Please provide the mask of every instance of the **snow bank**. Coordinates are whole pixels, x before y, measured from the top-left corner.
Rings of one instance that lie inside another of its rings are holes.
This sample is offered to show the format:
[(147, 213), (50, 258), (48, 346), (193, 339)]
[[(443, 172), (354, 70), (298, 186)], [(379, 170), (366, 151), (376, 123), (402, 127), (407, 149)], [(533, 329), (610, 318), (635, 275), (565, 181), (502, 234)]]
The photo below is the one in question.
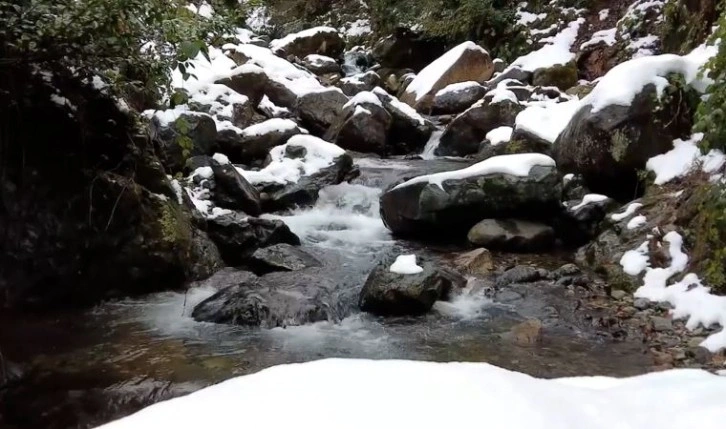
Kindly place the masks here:
[(517, 129), (528, 132), (545, 140), (553, 143), (569, 123), (572, 118), (582, 105), (579, 99), (575, 99), (560, 103), (553, 101), (549, 101), (533, 102), (524, 110), (517, 115), (515, 122), (515, 129)]
[(485, 160), (464, 169), (438, 173), (416, 177), (396, 186), (395, 189), (419, 183), (424, 183), (435, 184), (443, 189), (442, 182), (449, 180), (459, 180), (471, 177), (498, 174), (503, 174), (522, 177), (528, 176), (531, 169), (536, 166), (555, 166), (555, 161), (548, 156), (541, 154), (531, 153), (529, 154), (519, 154), (496, 156)]
[[(726, 418), (726, 378), (703, 371), (690, 369), (666, 371), (629, 378), (587, 377), (548, 380), (536, 378), (483, 363), (447, 363), (404, 361), (328, 359), (314, 362), (276, 366), (251, 375), (235, 378), (188, 395), (153, 405), (133, 415), (106, 425), (101, 429), (134, 429), (157, 428), (196, 429), (204, 427), (219, 429), (244, 427), (262, 428), (333, 429), (407, 428), (426, 429), (454, 428), (461, 429), (488, 427), (515, 429), (580, 429), (647, 428), (670, 429), (694, 428), (703, 429), (721, 429)], [(362, 413), (364, 404), (372, 404), (372, 409)]]
[(707, 155), (702, 155), (700, 148), (696, 145), (703, 139), (703, 133), (696, 133), (687, 140), (677, 139), (673, 141), (674, 148), (668, 152), (649, 159), (646, 165), (646, 169), (655, 172), (656, 176), (654, 183), (658, 185), (664, 184), (676, 178), (685, 176), (697, 166), (700, 166), (703, 171), (707, 173), (711, 173), (722, 167), (726, 161), (726, 158), (722, 152), (715, 150), (711, 150)]
[(556, 65), (565, 64), (574, 59), (575, 54), (571, 52), (571, 47), (576, 40), (580, 25), (585, 22), (584, 18), (580, 18), (569, 23), (567, 27), (553, 37), (542, 39), (545, 45), (539, 49), (518, 58), (511, 64), (509, 68), (518, 67), (526, 71), (534, 71), (540, 68), (548, 68)]
[(648, 268), (649, 264), (648, 247), (648, 242), (644, 242), (638, 249), (626, 251), (621, 258), (620, 263), (623, 268), (624, 272), (632, 276), (636, 276), (638, 275)]
[(423, 268), (416, 263), (416, 255), (400, 255), (390, 267), (389, 272), (405, 275), (417, 274), (423, 272)]
[(478, 51), (488, 55), (488, 52), (473, 42), (467, 41), (453, 48), (423, 69), (409, 85), (406, 90), (407, 93), (413, 93), (417, 101), (429, 94), (436, 84), (449, 69), (468, 51)]
[(492, 130), (486, 134), (485, 139), (492, 145), (497, 145), (502, 143), (509, 142), (513, 133), (513, 128), (506, 126), (502, 126), (496, 128)]

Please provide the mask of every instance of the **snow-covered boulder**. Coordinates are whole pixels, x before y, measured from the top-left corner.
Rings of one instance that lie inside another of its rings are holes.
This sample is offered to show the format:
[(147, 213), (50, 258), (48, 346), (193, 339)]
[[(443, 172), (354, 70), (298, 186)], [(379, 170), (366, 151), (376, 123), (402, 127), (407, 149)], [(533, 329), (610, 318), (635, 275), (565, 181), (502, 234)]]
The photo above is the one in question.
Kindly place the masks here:
[(445, 236), (453, 239), (459, 234), (463, 235), (480, 220), (486, 218), (529, 217), (536, 215), (540, 219), (546, 219), (559, 210), (561, 187), (554, 160), (542, 154), (520, 154), (494, 157), (473, 165), (464, 169), (416, 177), (398, 185), (384, 193), (381, 198), (381, 213), (386, 226), (396, 234), (424, 237)]
[(339, 88), (328, 88), (317, 91), (307, 93), (298, 98), (296, 105), (296, 109), (302, 120), (305, 127), (309, 129), (312, 133), (319, 135), (323, 135), (338, 117), (349, 100)]
[(382, 264), (375, 268), (369, 275), (360, 294), (359, 301), (359, 307), (363, 311), (383, 316), (418, 315), (428, 312), (437, 300), (447, 300), (452, 295), (466, 286), (466, 279), (459, 275), (446, 269), (438, 268), (430, 263), (423, 263), (421, 267), (417, 263), (415, 255), (402, 255), (392, 264)]
[(351, 97), (361, 92), (368, 91), (372, 91), (373, 89), (381, 84), (381, 78), (375, 71), (370, 71), (363, 73), (340, 79), (336, 84), (343, 92), (347, 96)]
[[(480, 149), (480, 144), (492, 130), (506, 126), (510, 127), (514, 125), (516, 116), (523, 108), (517, 100), (513, 93), (507, 90), (498, 90), (497, 93), (488, 95), (482, 100), (456, 117), (446, 128), (441, 138), (436, 154), (440, 156), (463, 156), (476, 153)], [(501, 97), (501, 93), (506, 94)]]
[(337, 281), (324, 275), (314, 268), (304, 269), (305, 270), (273, 272), (261, 277), (253, 277), (248, 280), (224, 289), (196, 306), (193, 311), (192, 316), (195, 320), (215, 323), (270, 328), (302, 325), (315, 322), (338, 319), (335, 291), (338, 286)]
[(392, 121), (391, 115), (387, 112), (382, 103), (376, 95), (370, 92), (362, 92), (355, 96), (345, 105), (341, 114), (334, 125), (326, 132), (326, 137), (341, 147), (348, 150), (385, 155), (388, 132)]
[(469, 81), (484, 82), (492, 76), (494, 69), (491, 58), (486, 50), (472, 42), (465, 42), (452, 49), (421, 71), (406, 88), (401, 98), (403, 102), (421, 111), (427, 111), (431, 108), (435, 94), (450, 84)]
[(602, 222), (606, 219), (606, 215), (616, 209), (617, 205), (616, 201), (603, 195), (595, 194), (587, 194), (578, 199), (564, 201), (565, 208), (557, 219), (556, 228), (560, 239), (566, 244), (579, 246), (585, 244), (597, 236), (600, 231)]
[(260, 196), (256, 188), (247, 181), (235, 168), (232, 164), (221, 164), (215, 163), (211, 166), (214, 177), (214, 189), (212, 195), (212, 199), (217, 206), (228, 209), (235, 210), (241, 210), (246, 214), (252, 216), (257, 216), (262, 213)]
[(317, 75), (322, 75), (332, 73), (341, 73), (341, 66), (337, 63), (335, 59), (325, 56), (316, 54), (312, 54), (305, 57), (302, 62), (306, 68)]
[(181, 172), (184, 168), (186, 157), (200, 155), (212, 155), (216, 144), (217, 128), (214, 120), (210, 115), (190, 112), (177, 115), (169, 118), (154, 116), (150, 128), (153, 141), (160, 159), (167, 173)]
[(488, 249), (497, 250), (532, 252), (545, 250), (553, 246), (555, 237), (554, 229), (546, 224), (516, 219), (484, 219), (469, 230), (467, 237), (472, 244), (482, 246)]
[(288, 227), (284, 222), (277, 220), (259, 219), (232, 212), (207, 219), (208, 237), (216, 244), (225, 263), (232, 266), (239, 266), (258, 249), (280, 243), (299, 245), (300, 240)]
[(479, 100), (484, 97), (487, 92), (486, 88), (476, 82), (468, 81), (449, 85), (437, 92), (435, 95), (432, 107), (432, 114), (454, 114), (462, 112)]
[(420, 153), (428, 141), (436, 127), (428, 120), (419, 114), (412, 108), (389, 94), (381, 88), (377, 87), (372, 91), (379, 99), (392, 118), (392, 121), (388, 136), (387, 146), (390, 154), (399, 154)]
[(233, 69), (228, 76), (220, 79), (215, 82), (217, 84), (222, 84), (228, 87), (238, 93), (247, 96), (250, 100), (253, 106), (257, 106), (263, 98), (265, 88), (268, 82), (268, 77), (262, 68), (253, 64), (244, 64)]
[(217, 141), (220, 151), (229, 157), (232, 162), (247, 164), (264, 161), (272, 148), (285, 144), (292, 137), (303, 132), (293, 120), (274, 118), (246, 128), (240, 133), (233, 130), (227, 130), (220, 132)]
[(283, 38), (274, 40), (270, 42), (270, 48), (277, 54), (283, 56), (291, 55), (302, 58), (312, 54), (316, 54), (336, 58), (342, 54), (345, 47), (345, 42), (343, 38), (336, 29), (329, 27), (315, 27), (296, 33), (290, 34)]

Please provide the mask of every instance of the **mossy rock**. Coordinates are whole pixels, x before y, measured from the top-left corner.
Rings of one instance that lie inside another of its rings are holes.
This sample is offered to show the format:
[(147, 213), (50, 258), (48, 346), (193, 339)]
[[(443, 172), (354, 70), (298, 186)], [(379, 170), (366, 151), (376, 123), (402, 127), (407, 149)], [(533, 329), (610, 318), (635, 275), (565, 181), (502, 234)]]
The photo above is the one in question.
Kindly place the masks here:
[(535, 70), (533, 77), (533, 85), (538, 86), (554, 86), (564, 91), (576, 85), (578, 80), (578, 71), (574, 62), (570, 62), (562, 65), (557, 65), (547, 68), (542, 68)]
[(565, 92), (567, 95), (576, 96), (581, 99), (591, 93), (595, 86), (591, 84), (583, 84), (581, 85), (576, 85), (566, 90)]

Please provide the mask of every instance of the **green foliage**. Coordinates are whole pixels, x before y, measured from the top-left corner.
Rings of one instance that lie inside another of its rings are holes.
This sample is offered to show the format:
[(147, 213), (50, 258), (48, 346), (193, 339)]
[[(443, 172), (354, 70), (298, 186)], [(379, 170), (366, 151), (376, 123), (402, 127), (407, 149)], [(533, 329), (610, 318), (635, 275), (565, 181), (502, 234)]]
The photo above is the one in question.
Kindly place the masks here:
[(231, 29), (231, 24), (238, 18), (240, 7), (232, 14), (217, 13), (210, 19), (201, 17), (185, 8), (186, 2), (179, 0), (20, 0), (0, 0), (0, 61), (4, 67), (13, 67), (21, 70), (40, 71), (88, 82), (101, 78), (114, 93), (125, 96), (141, 96), (158, 100), (160, 88), (169, 84), (169, 70), (177, 67), (185, 74), (191, 74), (188, 61), (199, 53), (206, 55), (206, 46)]
[(693, 201), (690, 201), (697, 209), (688, 229), (688, 239), (693, 245), (692, 257), (699, 271), (705, 279), (707, 284), (720, 293), (726, 293), (726, 187), (722, 184), (709, 184), (705, 183), (698, 187)]
[(187, 159), (190, 155), (193, 148), (193, 140), (189, 137), (190, 129), (190, 125), (188, 121), (182, 116), (178, 117), (174, 124), (175, 128), (178, 132), (176, 139), (176, 144), (179, 145), (182, 151), (182, 155), (184, 159)]
[(670, 0), (665, 3), (662, 16), (663, 22), (659, 27), (663, 51), (669, 53), (686, 54), (704, 41), (710, 33), (712, 27), (719, 14), (718, 10), (723, 2), (719, 0), (707, 0), (696, 2), (683, 2), (679, 0)]
[[(707, 90), (705, 99), (698, 108), (696, 115), (696, 123), (695, 130), (705, 133), (702, 143), (703, 150), (714, 149), (726, 149), (726, 107), (726, 43), (719, 43), (717, 54), (707, 63), (703, 72), (714, 82)], [(722, 14), (719, 19), (717, 28), (712, 36), (711, 41), (719, 39), (726, 40), (726, 14)]]

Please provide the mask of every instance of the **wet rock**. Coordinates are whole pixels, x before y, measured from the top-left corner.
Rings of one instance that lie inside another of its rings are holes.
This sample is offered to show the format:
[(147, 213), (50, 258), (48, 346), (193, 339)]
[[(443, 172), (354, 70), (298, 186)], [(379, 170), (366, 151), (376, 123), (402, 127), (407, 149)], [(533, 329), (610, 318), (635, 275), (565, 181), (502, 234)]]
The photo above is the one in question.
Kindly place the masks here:
[(199, 168), (206, 167), (210, 167), (218, 163), (210, 156), (204, 155), (198, 155), (187, 158), (184, 170), (184, 175), (189, 175)]
[(482, 160), (497, 156), (513, 154), (532, 153), (540, 153), (549, 155), (551, 144), (540, 139), (526, 138), (521, 130), (515, 130), (510, 141), (504, 142), (494, 145), (491, 144), (486, 140), (480, 143), (480, 148), (478, 152), (474, 157), (478, 160)]
[(420, 115), (409, 106), (379, 88), (375, 88), (372, 92), (379, 98), (387, 112), (391, 115), (392, 121), (387, 138), (387, 148), (390, 154), (402, 155), (400, 154), (420, 153), (423, 149), (434, 131), (435, 127), (431, 122)]
[(267, 75), (262, 68), (251, 64), (244, 64), (233, 69), (230, 76), (216, 81), (215, 83), (224, 85), (238, 93), (248, 97), (252, 106), (258, 106), (265, 94), (265, 90), (269, 80)]
[(212, 165), (215, 186), (212, 199), (217, 206), (233, 210), (240, 210), (251, 216), (257, 216), (262, 213), (260, 196), (256, 188), (247, 181), (237, 170), (233, 165), (229, 164), (220, 165)]
[(368, 277), (359, 297), (359, 307), (363, 311), (383, 316), (408, 315), (416, 315), (428, 312), (437, 300), (446, 300), (453, 291), (461, 289), (466, 286), (466, 279), (450, 271), (435, 267), (430, 263), (423, 263), (423, 273), (404, 275), (391, 272), (388, 265), (382, 265), (374, 269)]
[(532, 266), (518, 265), (506, 271), (496, 279), (495, 285), (500, 288), (515, 283), (529, 283), (537, 281), (543, 278), (542, 271)]
[[(451, 50), (441, 57), (442, 63), (433, 63), (421, 72), (410, 84), (401, 96), (401, 101), (413, 107), (418, 111), (425, 112), (430, 110), (436, 93), (447, 86), (454, 83), (471, 81), (478, 82), (484, 82), (492, 76), (494, 69), (492, 61), (487, 51), (470, 41), (459, 45)], [(431, 73), (427, 70), (433, 71), (435, 78), (433, 82)]]
[(225, 262), (230, 265), (240, 265), (258, 249), (281, 243), (300, 245), (300, 239), (294, 234), (290, 230), (284, 222), (277, 220), (260, 219), (249, 217), (245, 217), (239, 214), (234, 213), (220, 216), (208, 220), (208, 235), (217, 246)]
[(468, 234), (468, 241), (474, 244), (485, 246), (490, 249), (514, 251), (540, 251), (551, 247), (554, 243), (554, 230), (549, 226), (524, 220), (510, 219), (484, 219), (471, 228)]
[(673, 328), (672, 320), (668, 318), (655, 316), (651, 318), (653, 329), (657, 332), (671, 331)]
[(341, 73), (341, 68), (335, 59), (320, 55), (314, 54), (306, 56), (303, 60), (303, 65), (312, 72), (317, 75), (323, 75), (333, 73)]
[(195, 320), (222, 324), (250, 326), (258, 326), (266, 328), (293, 326), (328, 320), (334, 321), (340, 319), (338, 304), (334, 297), (334, 293), (337, 288), (337, 282), (309, 269), (291, 272), (274, 272), (261, 277), (256, 277), (224, 289), (197, 305), (191, 314)]
[(343, 110), (343, 106), (348, 102), (348, 98), (337, 88), (329, 88), (324, 90), (310, 92), (301, 96), (297, 101), (296, 108), (305, 126), (314, 134), (320, 135), (324, 134), (335, 121)]
[(513, 127), (518, 113), (522, 110), (522, 106), (509, 100), (504, 100), (492, 103), (492, 96), (488, 96), (455, 118), (446, 128), (441, 137), (440, 143), (435, 153), (440, 156), (464, 156), (479, 152), (480, 144), (485, 138), (487, 133), (498, 127), (505, 126)]
[(213, 155), (217, 133), (216, 124), (211, 116), (204, 114), (192, 114), (182, 113), (173, 123), (161, 123), (156, 117), (152, 120), (151, 135), (163, 166), (168, 173), (183, 172), (188, 156)]
[(537, 215), (546, 218), (559, 209), (559, 179), (555, 168), (551, 166), (534, 166), (527, 177), (518, 177), (502, 174), (476, 175), (460, 179), (453, 179), (442, 181), (441, 186), (423, 181), (400, 185), (384, 193), (381, 198), (381, 213), (386, 226), (396, 234), (417, 236), (427, 238), (442, 236), (452, 239), (460, 235), (464, 236), (468, 230), (483, 218), (500, 218)]
[(595, 112), (590, 104), (582, 106), (553, 144), (553, 155), (562, 173), (578, 173), (583, 176), (589, 188), (596, 192), (619, 198), (631, 197), (638, 181), (638, 171), (643, 170), (648, 159), (672, 149), (672, 141), (690, 134), (692, 119), (690, 115), (695, 101), (693, 92), (670, 84), (659, 99), (654, 85), (647, 85), (634, 99), (630, 106), (609, 105)]
[(476, 82), (471, 81), (449, 85), (444, 88), (435, 94), (432, 107), (432, 113), (436, 115), (455, 114), (462, 112), (484, 97), (487, 92), (486, 88)]
[(485, 275), (491, 272), (494, 268), (494, 263), (491, 253), (486, 248), (480, 248), (461, 254), (454, 259), (454, 265), (460, 270), (466, 273), (477, 275)]
[(509, 334), (515, 343), (525, 346), (530, 346), (538, 344), (542, 341), (542, 337), (543, 325), (541, 321), (534, 319), (528, 320), (517, 325), (512, 328)]
[(209, 288), (214, 288), (218, 290), (239, 284), (247, 281), (254, 280), (257, 276), (252, 272), (230, 267), (226, 267), (219, 270), (209, 277), (204, 280), (195, 282), (193, 283), (193, 287)]
[(270, 44), (271, 49), (277, 54), (283, 57), (291, 55), (296, 57), (303, 58), (309, 55), (316, 54), (336, 58), (342, 54), (345, 47), (345, 42), (343, 38), (336, 29), (329, 27), (316, 27), (287, 35), (284, 39), (273, 40)]
[(534, 86), (549, 87), (558, 87), (562, 92), (576, 85), (578, 80), (578, 71), (574, 62), (565, 64), (557, 65), (547, 68), (541, 68), (534, 71), (532, 82)]
[(261, 274), (277, 271), (297, 271), (312, 267), (318, 267), (322, 266), (321, 262), (316, 258), (303, 250), (299, 248), (283, 243), (259, 249), (252, 255), (248, 263), (256, 273)]

